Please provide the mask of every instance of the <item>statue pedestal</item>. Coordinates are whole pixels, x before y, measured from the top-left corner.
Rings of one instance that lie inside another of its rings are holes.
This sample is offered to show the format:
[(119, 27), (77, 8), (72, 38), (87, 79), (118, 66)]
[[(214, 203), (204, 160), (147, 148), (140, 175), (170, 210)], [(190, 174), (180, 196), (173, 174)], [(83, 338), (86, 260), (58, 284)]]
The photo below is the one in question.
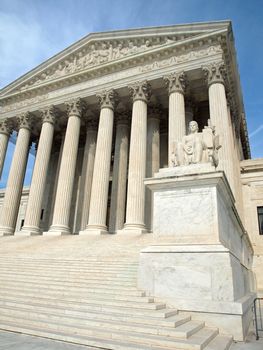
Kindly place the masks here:
[[(205, 318), (210, 324), (218, 327), (225, 333), (235, 330), (234, 336), (236, 340), (244, 340), (252, 321), (252, 302), (254, 297), (253, 276), (251, 272), (253, 249), (235, 208), (233, 195), (223, 172), (205, 172), (197, 174), (195, 165), (181, 168), (188, 168), (188, 173), (177, 174), (184, 169), (176, 168), (161, 170), (154, 178), (146, 179), (145, 184), (154, 192), (153, 217), (153, 234), (160, 238), (160, 245), (149, 246), (140, 253), (139, 280), (139, 288), (146, 290), (156, 297), (162, 298), (174, 307), (187, 312), (194, 313), (194, 318)], [(169, 236), (169, 244), (164, 242)]]

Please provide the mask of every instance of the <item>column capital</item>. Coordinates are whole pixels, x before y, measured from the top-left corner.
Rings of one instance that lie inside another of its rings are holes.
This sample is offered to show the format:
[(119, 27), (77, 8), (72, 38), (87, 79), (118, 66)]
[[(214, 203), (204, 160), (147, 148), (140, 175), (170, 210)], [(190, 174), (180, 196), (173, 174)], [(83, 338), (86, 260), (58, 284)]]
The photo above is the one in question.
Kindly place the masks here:
[(75, 116), (80, 118), (83, 110), (84, 110), (85, 106), (86, 106), (84, 100), (80, 98), (75, 98), (77, 99), (72, 99), (68, 101), (65, 103), (67, 107), (68, 117)]
[(10, 121), (11, 120), (5, 119), (1, 121), (0, 122), (0, 134), (4, 134), (9, 136), (11, 134), (12, 130), (12, 125)]
[(175, 72), (163, 77), (165, 83), (169, 93), (169, 96), (171, 93), (178, 92), (184, 94), (185, 92), (186, 86), (187, 84), (186, 75), (184, 71), (180, 72)]
[(156, 96), (152, 95), (148, 108), (149, 107), (147, 115), (148, 115), (148, 120), (151, 119), (153, 119), (160, 120), (162, 112), (162, 105), (161, 105), (156, 97)]
[(215, 62), (208, 65), (202, 67), (202, 71), (204, 72), (205, 78), (208, 85), (209, 86), (215, 83), (220, 83), (225, 85), (225, 66), (223, 62), (222, 61), (220, 62)]
[(111, 89), (109, 90), (105, 90), (95, 95), (98, 98), (100, 107), (101, 109), (106, 108), (108, 108), (114, 110), (118, 102), (118, 95), (115, 90)]
[(116, 123), (117, 127), (119, 125), (129, 125), (130, 118), (129, 117), (127, 112), (123, 111), (122, 112), (118, 112), (116, 116)]
[(33, 118), (33, 115), (29, 112), (25, 112), (18, 116), (17, 115), (18, 129), (26, 128), (25, 129), (31, 130)]
[(151, 96), (151, 87), (148, 81), (146, 79), (145, 81), (135, 82), (135, 83), (128, 86), (131, 96), (134, 102), (138, 100), (141, 100), (147, 103), (149, 100)]
[(44, 109), (43, 109), (39, 112), (41, 112), (42, 125), (43, 124), (47, 122), (52, 124), (52, 126), (55, 122), (56, 118), (58, 114), (58, 110), (52, 105), (48, 107)]

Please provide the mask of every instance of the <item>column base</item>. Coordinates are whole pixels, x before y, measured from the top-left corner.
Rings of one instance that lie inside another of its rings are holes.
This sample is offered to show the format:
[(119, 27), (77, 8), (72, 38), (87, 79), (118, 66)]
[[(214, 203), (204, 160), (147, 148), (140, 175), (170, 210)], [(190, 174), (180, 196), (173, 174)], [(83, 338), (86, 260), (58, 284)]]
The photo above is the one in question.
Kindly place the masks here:
[(9, 236), (14, 235), (14, 229), (10, 227), (0, 227), (0, 236)]
[(61, 225), (52, 225), (48, 231), (43, 232), (43, 236), (53, 236), (70, 235), (71, 233), (69, 227)]
[(98, 235), (109, 234), (109, 233), (106, 226), (102, 225), (88, 225), (85, 230), (79, 231), (79, 235)]
[(41, 235), (41, 232), (39, 228), (38, 227), (28, 226), (23, 226), (22, 230), (20, 231), (16, 231), (14, 234), (18, 236), (26, 236)]
[(117, 234), (134, 235), (139, 235), (148, 233), (148, 232), (145, 226), (143, 225), (129, 224), (125, 224), (123, 229), (117, 231)]

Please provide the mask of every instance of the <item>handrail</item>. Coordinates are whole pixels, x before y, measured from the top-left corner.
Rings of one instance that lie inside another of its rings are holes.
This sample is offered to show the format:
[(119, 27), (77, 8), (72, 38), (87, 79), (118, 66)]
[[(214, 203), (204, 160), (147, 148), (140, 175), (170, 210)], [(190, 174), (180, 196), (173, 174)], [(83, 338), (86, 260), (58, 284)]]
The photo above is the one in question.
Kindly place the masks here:
[(260, 326), (262, 328), (259, 328), (257, 317), (257, 304), (256, 306), (257, 301), (263, 300), (263, 298), (255, 298), (253, 302), (254, 310), (255, 320), (256, 336), (256, 340), (260, 339), (259, 338), (259, 331), (263, 331), (263, 320), (262, 318), (261, 307), (260, 308), (261, 305), (259, 301), (259, 310)]

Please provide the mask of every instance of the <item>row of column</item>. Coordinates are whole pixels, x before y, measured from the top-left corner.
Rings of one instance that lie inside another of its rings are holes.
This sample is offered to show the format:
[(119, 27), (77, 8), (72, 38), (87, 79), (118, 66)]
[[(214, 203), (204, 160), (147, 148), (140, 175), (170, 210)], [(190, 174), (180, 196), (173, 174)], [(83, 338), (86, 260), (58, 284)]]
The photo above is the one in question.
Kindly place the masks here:
[[(148, 81), (142, 81), (129, 86), (133, 101), (129, 154), (128, 183), (126, 209), (126, 221), (122, 232), (130, 232), (143, 233), (150, 229), (150, 222), (145, 227), (145, 202), (150, 202), (149, 193), (145, 196), (144, 177), (153, 175), (158, 170), (160, 162), (158, 156), (159, 141), (158, 136), (154, 136), (154, 129), (158, 128), (158, 118), (152, 118), (148, 130), (151, 134), (155, 163), (147, 166), (147, 107), (151, 94), (151, 89)], [(111, 151), (114, 115), (114, 109), (118, 101), (117, 95), (114, 90), (108, 90), (98, 95), (100, 103), (100, 112), (98, 136), (94, 130), (88, 131), (84, 160), (86, 168), (85, 175), (85, 190), (83, 202), (86, 215), (83, 220), (87, 222), (86, 229), (79, 234), (107, 233), (106, 221), (111, 158)], [(70, 233), (69, 222), (75, 170), (77, 158), (83, 101), (78, 98), (67, 103), (68, 113), (68, 120), (60, 166), (52, 223), (49, 231), (43, 234), (57, 235)], [(39, 228), (42, 202), (45, 186), (54, 132), (54, 122), (56, 118), (56, 110), (53, 106), (42, 112), (42, 126), (31, 184), (24, 225), (21, 234), (40, 234)], [(18, 212), (27, 160), (30, 138), (30, 127), (31, 119), (30, 114), (26, 113), (19, 118), (19, 129), (16, 146), (9, 174), (0, 220), (0, 234), (13, 234)], [(121, 230), (124, 221), (128, 154), (128, 144), (129, 130), (127, 120), (124, 116), (118, 120), (117, 124), (112, 191), (116, 195), (112, 197), (110, 216), (110, 231)], [(171, 156), (176, 143), (182, 139), (186, 132), (185, 119), (185, 106), (184, 95), (186, 83), (185, 73), (172, 73), (164, 78), (169, 92), (169, 135), (168, 140), (169, 164), (171, 164)], [(219, 135), (226, 134), (224, 121), (228, 121), (225, 89), (220, 64), (214, 64), (204, 68), (208, 80), (209, 92), (210, 118)], [(229, 139), (226, 135), (221, 139), (222, 151), (220, 158), (220, 165), (231, 182), (233, 178), (233, 173), (229, 143)], [(7, 146), (9, 130), (2, 122), (0, 126), (0, 172)]]

